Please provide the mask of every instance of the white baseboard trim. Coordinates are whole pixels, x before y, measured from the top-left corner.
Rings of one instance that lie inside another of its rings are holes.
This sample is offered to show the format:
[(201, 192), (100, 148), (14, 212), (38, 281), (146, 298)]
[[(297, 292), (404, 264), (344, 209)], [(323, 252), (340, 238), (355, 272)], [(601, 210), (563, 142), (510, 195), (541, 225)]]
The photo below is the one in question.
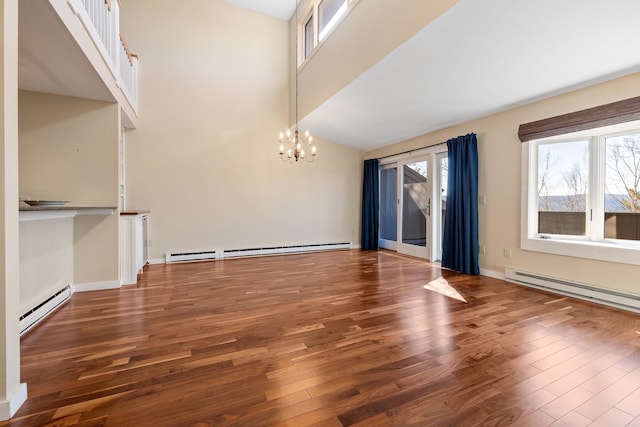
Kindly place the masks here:
[(73, 283), (72, 288), (73, 292), (84, 292), (100, 290), (113, 289), (117, 289), (121, 287), (119, 280), (113, 281), (94, 282), (74, 284)]
[(157, 259), (150, 259), (148, 260), (148, 264), (153, 265), (161, 264), (165, 264), (166, 262), (166, 258), (159, 258)]
[(503, 273), (487, 269), (480, 269), (480, 274), (484, 276), (502, 280), (505, 280), (506, 278), (505, 274)]
[(361, 244), (357, 243), (351, 243), (350, 245), (350, 249), (361, 249)]
[(0, 401), (0, 421), (10, 420), (27, 399), (27, 383), (20, 383), (16, 391), (6, 400)]

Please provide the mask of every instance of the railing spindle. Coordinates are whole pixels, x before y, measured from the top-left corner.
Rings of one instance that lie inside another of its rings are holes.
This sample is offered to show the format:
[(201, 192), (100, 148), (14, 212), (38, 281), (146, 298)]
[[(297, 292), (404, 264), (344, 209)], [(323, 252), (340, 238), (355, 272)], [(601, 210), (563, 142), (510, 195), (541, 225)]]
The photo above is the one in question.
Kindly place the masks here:
[(133, 106), (137, 110), (137, 56), (131, 53), (124, 38), (119, 32), (119, 5), (117, 0), (75, 0), (76, 7), (83, 6), (85, 11), (78, 14), (88, 32), (94, 40), (103, 57), (110, 67), (114, 76), (121, 81), (123, 92)]

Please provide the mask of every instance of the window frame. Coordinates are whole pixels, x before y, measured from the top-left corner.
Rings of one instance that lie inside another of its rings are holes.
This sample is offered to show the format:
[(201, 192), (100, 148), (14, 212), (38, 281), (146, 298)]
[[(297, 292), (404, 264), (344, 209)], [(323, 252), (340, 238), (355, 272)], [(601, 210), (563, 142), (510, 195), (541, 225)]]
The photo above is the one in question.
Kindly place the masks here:
[[(321, 45), (325, 42), (341, 23), (359, 1), (360, 0), (346, 0), (346, 11), (337, 18), (335, 22), (330, 22), (328, 31), (321, 41), (319, 37), (320, 30), (319, 25), (319, 4), (324, 0), (310, 0), (303, 12), (296, 23), (297, 39), (297, 69), (301, 68), (315, 53)], [(306, 40), (305, 25), (308, 23), (309, 19), (313, 19), (313, 38), (311, 51), (305, 56)]]
[[(325, 40), (346, 14), (349, 8), (349, 0), (336, 0), (342, 2), (341, 6), (337, 9), (335, 14), (326, 22), (324, 27), (322, 27), (322, 3), (333, 0), (317, 0), (318, 20), (318, 25), (317, 38), (319, 43)], [(341, 8), (345, 6), (345, 10), (340, 14), (339, 13)]]
[[(303, 63), (312, 55), (315, 50), (316, 45), (315, 36), (316, 32), (315, 28), (317, 25), (316, 21), (317, 21), (313, 8), (306, 13), (300, 21), (299, 27), (300, 37), (297, 39), (301, 40), (300, 47), (301, 54), (299, 62)], [(309, 22), (311, 20), (312, 30), (312, 40), (310, 50), (309, 52), (306, 51), (307, 47), (307, 34), (306, 29)]]
[[(604, 261), (640, 265), (640, 241), (604, 238), (605, 213), (604, 191), (605, 169), (605, 142), (606, 138), (636, 133), (640, 132), (640, 120), (616, 125), (523, 142), (522, 147), (521, 202), (521, 249), (525, 250)], [(587, 217), (585, 236), (574, 236), (538, 233), (538, 148), (539, 144), (573, 141), (579, 138), (589, 140), (589, 175), (587, 184), (588, 192), (586, 211)]]

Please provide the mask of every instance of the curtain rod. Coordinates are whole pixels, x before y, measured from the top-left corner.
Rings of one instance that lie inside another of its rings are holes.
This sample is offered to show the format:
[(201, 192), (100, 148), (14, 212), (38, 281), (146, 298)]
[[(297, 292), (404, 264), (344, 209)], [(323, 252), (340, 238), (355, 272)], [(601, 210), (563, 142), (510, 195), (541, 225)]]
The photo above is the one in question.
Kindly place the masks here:
[(404, 154), (410, 154), (413, 152), (421, 150), (428, 148), (436, 147), (441, 145), (445, 145), (448, 143), (446, 142), (436, 144), (422, 147), (397, 153), (381, 157), (378, 157), (378, 159), (383, 159), (391, 157), (398, 156)]

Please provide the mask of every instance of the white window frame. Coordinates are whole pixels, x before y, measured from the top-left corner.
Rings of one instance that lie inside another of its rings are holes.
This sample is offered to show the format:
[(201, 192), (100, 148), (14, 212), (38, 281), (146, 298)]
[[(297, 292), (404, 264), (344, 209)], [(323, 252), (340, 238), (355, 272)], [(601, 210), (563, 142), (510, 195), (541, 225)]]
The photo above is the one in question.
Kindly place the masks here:
[[(319, 40), (319, 5), (322, 0), (310, 0), (297, 22), (296, 27), (298, 44), (297, 48), (298, 58), (297, 64), (298, 68), (302, 67), (315, 53), (319, 47), (325, 42), (350, 12), (354, 6), (360, 0), (347, 0), (347, 7), (346, 11), (328, 25), (328, 29), (322, 40)], [(311, 50), (305, 58), (304, 53), (306, 38), (304, 27), (308, 20), (313, 15), (313, 41)]]
[(331, 18), (326, 24), (325, 28), (321, 29), (320, 26), (320, 8), (321, 4), (325, 1), (331, 1), (329, 0), (318, 0), (317, 4), (318, 14), (318, 31), (317, 36), (318, 42), (325, 40), (333, 30), (341, 21), (346, 14), (349, 8), (349, 0), (344, 0), (343, 6), (338, 10), (338, 12), (344, 7), (343, 13), (338, 13)]
[[(525, 250), (604, 261), (640, 265), (640, 242), (604, 238), (604, 185), (593, 185), (604, 180), (605, 159), (604, 138), (639, 132), (640, 122), (636, 121), (620, 125), (610, 126), (557, 137), (546, 138), (522, 143), (521, 208), (521, 249)], [(539, 144), (549, 142), (559, 142), (579, 139), (589, 138), (589, 172), (587, 210), (588, 221), (586, 231), (586, 236), (542, 235), (538, 233), (538, 169), (537, 148)]]
[[(317, 44), (316, 36), (317, 32), (317, 16), (315, 13), (313, 8), (310, 8), (303, 16), (303, 18), (299, 21), (298, 30), (299, 33), (298, 40), (300, 40), (299, 52), (300, 52), (298, 64), (305, 62), (315, 51), (315, 48)], [(310, 19), (312, 20), (312, 38), (311, 49), (307, 54), (306, 49), (307, 42), (306, 25)]]
[[(428, 169), (432, 177), (428, 181), (431, 185), (431, 212), (439, 213), (442, 209), (441, 198), (434, 196), (440, 193), (441, 185), (440, 176), (436, 172), (441, 170), (438, 163), (442, 157), (447, 155), (448, 150), (446, 145), (440, 144), (379, 159), (379, 174), (383, 169), (390, 168), (396, 168), (398, 173), (398, 186), (401, 182), (402, 165), (419, 161), (426, 160), (428, 164)], [(427, 252), (427, 258), (433, 262), (440, 262), (442, 247), (442, 223), (434, 218), (432, 213), (432, 218), (428, 224), (429, 230), (427, 231), (430, 241), (429, 248), (425, 248)], [(397, 230), (398, 238), (401, 234), (401, 227), (402, 208), (400, 204), (402, 190), (399, 186), (397, 190), (398, 206), (397, 214), (398, 226)], [(382, 247), (393, 250), (398, 251), (398, 240), (403, 240), (400, 237), (394, 242), (384, 240)], [(413, 255), (420, 257), (423, 255), (418, 254)], [(384, 239), (379, 239), (379, 243)]]

